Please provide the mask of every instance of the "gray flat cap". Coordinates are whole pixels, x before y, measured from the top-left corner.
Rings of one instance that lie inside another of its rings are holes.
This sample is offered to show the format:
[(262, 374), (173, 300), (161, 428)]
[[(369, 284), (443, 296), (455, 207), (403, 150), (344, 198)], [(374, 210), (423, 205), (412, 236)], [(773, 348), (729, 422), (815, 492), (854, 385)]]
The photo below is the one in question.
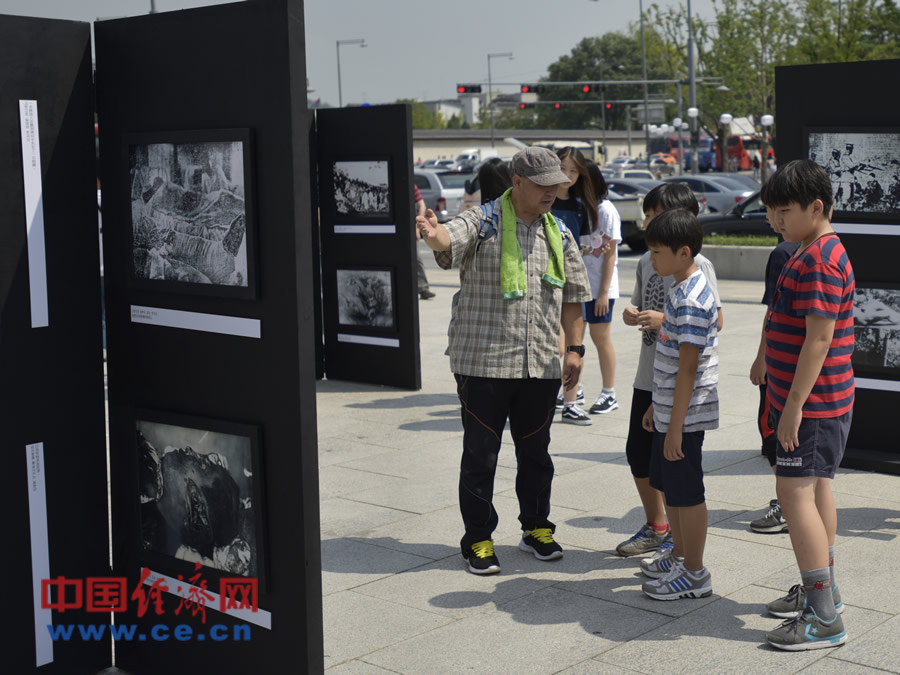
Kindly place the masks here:
[(546, 186), (559, 185), (570, 181), (569, 177), (561, 171), (559, 159), (555, 153), (543, 147), (528, 147), (515, 155), (512, 160), (513, 173), (525, 177), (539, 185)]

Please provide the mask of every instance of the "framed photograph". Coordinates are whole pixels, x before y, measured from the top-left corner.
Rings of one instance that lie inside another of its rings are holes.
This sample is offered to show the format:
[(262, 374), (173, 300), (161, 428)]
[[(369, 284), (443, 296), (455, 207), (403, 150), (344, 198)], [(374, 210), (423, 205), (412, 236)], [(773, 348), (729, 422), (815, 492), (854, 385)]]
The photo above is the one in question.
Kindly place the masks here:
[(202, 578), (207, 580), (210, 589), (217, 589), (219, 578), (244, 576), (258, 578), (260, 589), (264, 588), (265, 573), (263, 499), (264, 492), (259, 429), (254, 426), (139, 409), (135, 414), (135, 450), (138, 475), (140, 537), (138, 559), (150, 569), (175, 577), (179, 574), (186, 580), (193, 576), (195, 563), (202, 564)]
[(249, 129), (166, 132), (127, 135), (125, 144), (129, 171), (133, 287), (148, 290), (250, 299), (256, 298), (255, 233), (252, 184), (251, 137)]
[(864, 286), (857, 286), (854, 301), (854, 323), (855, 345), (852, 361), (856, 375), (900, 379), (900, 285), (868, 284)]
[(392, 268), (384, 267), (338, 267), (336, 271), (336, 277), (338, 324), (342, 330), (370, 333), (374, 330), (378, 334), (394, 334), (397, 328), (394, 286), (395, 275)]
[(392, 223), (390, 168), (390, 160), (373, 158), (354, 160), (337, 160), (332, 163), (332, 184), (335, 209), (335, 223), (360, 224)]
[(884, 222), (900, 223), (900, 127), (846, 128), (825, 128), (814, 127), (806, 129), (806, 156), (821, 165), (830, 176), (834, 197), (834, 215), (836, 220)]

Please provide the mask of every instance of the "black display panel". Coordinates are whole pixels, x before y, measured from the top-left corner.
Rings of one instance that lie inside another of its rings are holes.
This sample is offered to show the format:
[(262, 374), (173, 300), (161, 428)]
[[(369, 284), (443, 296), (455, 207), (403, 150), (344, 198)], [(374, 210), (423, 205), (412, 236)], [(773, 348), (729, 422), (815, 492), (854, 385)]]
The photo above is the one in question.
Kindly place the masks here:
[(421, 387), (414, 220), (411, 172), (412, 162), (411, 119), (408, 105), (317, 110), (317, 161), (319, 176), (320, 234), (322, 245), (322, 273), (325, 368), (326, 377), (416, 389)]
[[(5, 103), (0, 108), (0, 214), (0, 369), (3, 385), (0, 395), (0, 434), (4, 456), (4, 489), (0, 491), (0, 506), (5, 514), (3, 604), (10, 616), (3, 624), (3, 673), (93, 673), (111, 663), (110, 640), (52, 639), (47, 626), (108, 623), (108, 611), (88, 612), (84, 592), (87, 578), (109, 576), (108, 525), (98, 230), (90, 25), (81, 23), (0, 15), (0, 89)], [(69, 592), (64, 599), (66, 612), (52, 584), (47, 586), (50, 609), (41, 609), (42, 580), (65, 579)], [(75, 597), (76, 588), (82, 590), (81, 603)]]
[[(900, 287), (900, 267), (895, 263), (900, 252), (900, 215), (894, 195), (900, 187), (896, 151), (900, 146), (900, 129), (892, 106), (884, 105), (884, 83), (900, 79), (900, 60), (877, 61), (782, 67), (776, 68), (777, 120), (777, 158), (779, 165), (795, 159), (814, 157), (830, 174), (836, 200), (833, 222), (853, 266), (858, 294), (855, 309), (856, 353), (853, 358), (857, 386), (852, 425), (842, 466), (900, 473), (900, 447), (878, 429), (900, 406), (900, 371), (896, 368), (898, 347), (893, 325), (899, 319), (892, 314)], [(841, 96), (828, 95), (838, 82)]]
[[(301, 0), (271, 0), (230, 4), (96, 23), (97, 89), (104, 202), (114, 569), (144, 601), (116, 620), (152, 637), (153, 626), (183, 624), (208, 639), (121, 641), (116, 646), (116, 664), (133, 675), (166, 673), (223, 672), (319, 672), (323, 662), (315, 391), (314, 270), (309, 134), (311, 118), (307, 110), (303, 10)], [(218, 640), (209, 630), (216, 624), (228, 633), (248, 629), (249, 639)], [(242, 604), (230, 592), (241, 587), (250, 606), (235, 614)]]

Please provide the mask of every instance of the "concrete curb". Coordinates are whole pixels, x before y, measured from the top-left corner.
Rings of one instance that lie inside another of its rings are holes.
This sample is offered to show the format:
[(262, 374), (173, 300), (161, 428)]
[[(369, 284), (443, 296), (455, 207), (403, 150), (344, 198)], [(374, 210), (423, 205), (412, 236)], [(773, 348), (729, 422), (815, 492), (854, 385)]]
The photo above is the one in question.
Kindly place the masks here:
[(726, 246), (704, 245), (701, 252), (713, 263), (716, 271), (717, 278), (722, 279), (764, 281), (768, 258), (774, 247), (766, 246)]

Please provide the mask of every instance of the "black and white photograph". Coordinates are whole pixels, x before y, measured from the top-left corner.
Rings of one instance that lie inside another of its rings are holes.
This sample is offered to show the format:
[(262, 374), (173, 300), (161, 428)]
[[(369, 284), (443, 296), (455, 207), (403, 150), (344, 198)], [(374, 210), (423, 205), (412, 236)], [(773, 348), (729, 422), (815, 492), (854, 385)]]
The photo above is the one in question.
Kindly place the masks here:
[(203, 136), (222, 136), (227, 134), (178, 132), (179, 139), (194, 136), (196, 140), (165, 142), (147, 142), (133, 141), (128, 144), (132, 235), (133, 272), (136, 285), (157, 290), (252, 297), (252, 247), (248, 204), (249, 170), (249, 135), (239, 131), (229, 135), (246, 137), (232, 140), (203, 140)]
[(842, 130), (809, 129), (807, 139), (808, 157), (822, 166), (830, 176), (834, 197), (834, 209), (836, 214), (844, 217), (867, 216), (880, 220), (896, 220), (900, 215), (900, 128), (894, 129), (866, 129)]
[(254, 427), (248, 428), (246, 434), (211, 429), (215, 424), (205, 421), (203, 426), (185, 426), (157, 420), (166, 418), (156, 415), (144, 414), (136, 420), (135, 429), (139, 479), (141, 548), (145, 553), (164, 555), (232, 575), (259, 577), (260, 521), (256, 501), (261, 491), (257, 466)]
[(337, 216), (343, 220), (351, 218), (376, 219), (390, 219), (391, 213), (390, 203), (389, 164), (388, 160), (362, 160), (360, 161), (334, 161), (333, 166), (333, 189)]
[(338, 306), (338, 323), (343, 326), (349, 326), (379, 328), (393, 328), (395, 323), (394, 311), (392, 270), (388, 268), (353, 268), (353, 269), (336, 269)]
[(857, 287), (854, 301), (855, 347), (852, 360), (855, 369), (863, 373), (900, 375), (900, 289)]

